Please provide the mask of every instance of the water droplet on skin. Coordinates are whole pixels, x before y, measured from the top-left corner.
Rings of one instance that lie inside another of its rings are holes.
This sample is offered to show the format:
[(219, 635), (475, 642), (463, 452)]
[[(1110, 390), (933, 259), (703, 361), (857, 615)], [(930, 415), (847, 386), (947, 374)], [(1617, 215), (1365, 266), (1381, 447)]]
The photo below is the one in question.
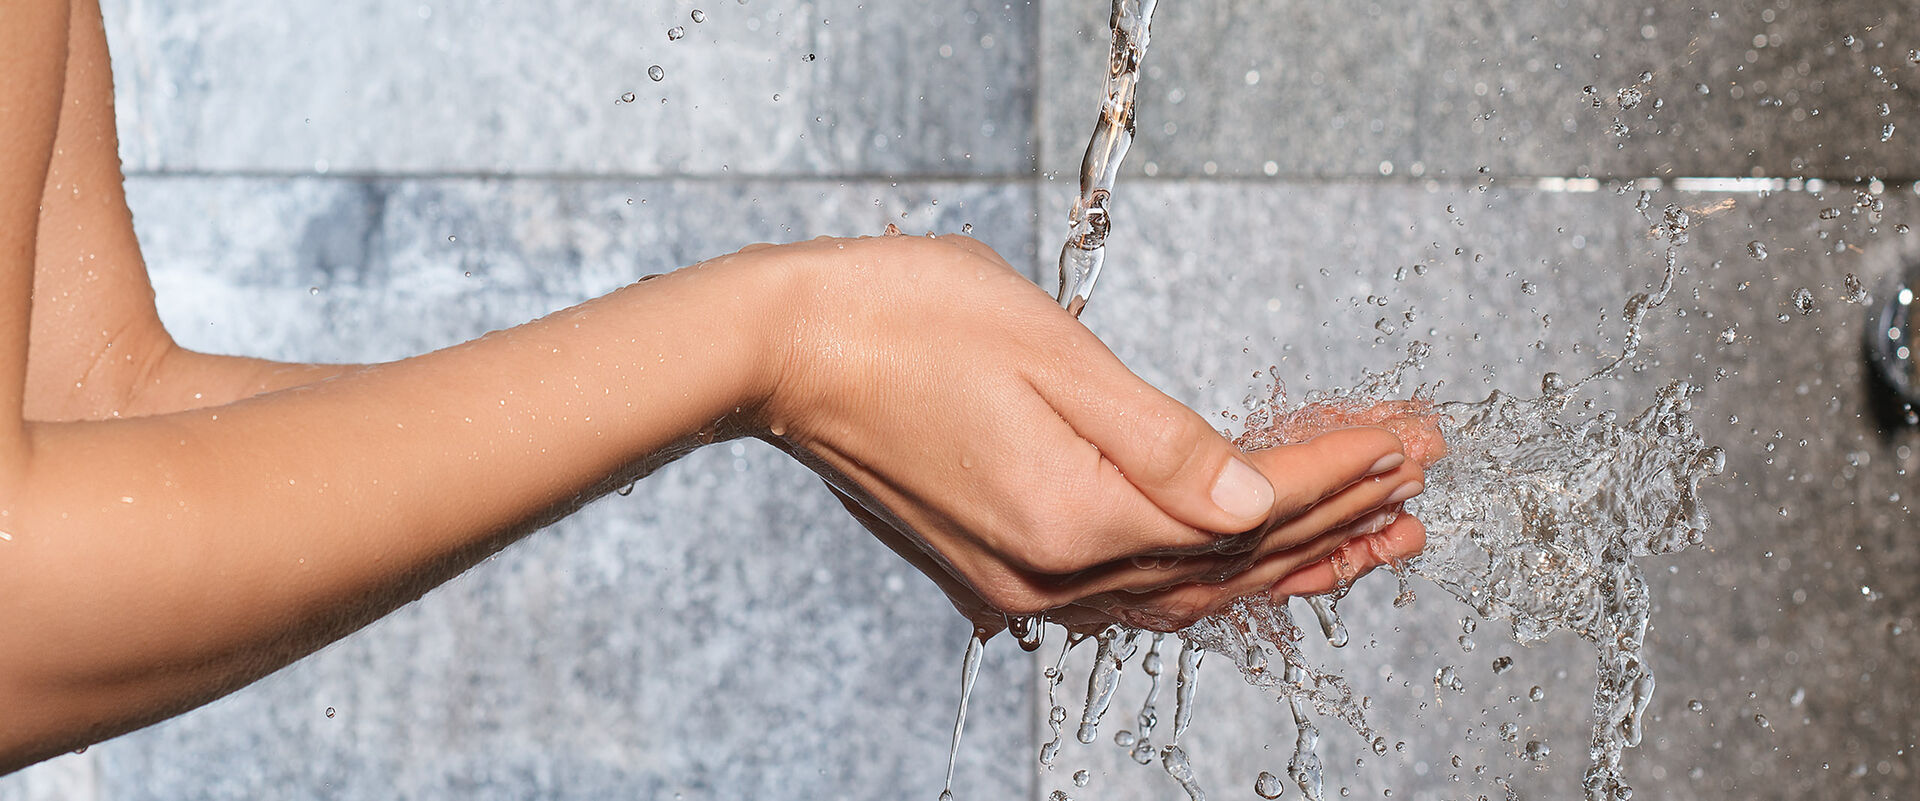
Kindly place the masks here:
[(1747, 250), (1750, 256), (1756, 260), (1764, 260), (1768, 258), (1768, 250), (1764, 243), (1755, 240), (1749, 242), (1747, 246)]
[(667, 38), (671, 41), (676, 41), (682, 39), (685, 35), (685, 29), (681, 26), (674, 26), (667, 31)]
[(653, 65), (648, 68), (647, 73), (650, 79), (656, 82), (663, 81), (665, 76), (664, 69), (659, 65)]

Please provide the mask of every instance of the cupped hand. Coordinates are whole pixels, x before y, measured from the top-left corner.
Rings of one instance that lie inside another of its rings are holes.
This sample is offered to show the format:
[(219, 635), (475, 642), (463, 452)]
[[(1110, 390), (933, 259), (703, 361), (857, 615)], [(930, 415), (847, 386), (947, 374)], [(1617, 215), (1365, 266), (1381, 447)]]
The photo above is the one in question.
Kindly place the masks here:
[(875, 536), (933, 578), (978, 626), (997, 630), (1006, 616), (1047, 612), (1064, 622), (1113, 620), (1179, 622), (1204, 606), (1176, 590), (1202, 581), (1222, 587), (1283, 565), (1306, 567), (1372, 527), (1404, 546), (1410, 520), (1381, 528), (1377, 514), (1419, 491), (1420, 466), (1406, 459), (1400, 439), (1382, 427), (1330, 431), (1306, 442), (1244, 455), (1192, 411), (1136, 377), (1088, 330), (984, 245), (968, 238), (891, 236), (751, 248), (715, 262), (749, 260), (790, 299), (787, 313), (772, 322), (772, 372), (755, 411), (765, 437), (820, 473)]

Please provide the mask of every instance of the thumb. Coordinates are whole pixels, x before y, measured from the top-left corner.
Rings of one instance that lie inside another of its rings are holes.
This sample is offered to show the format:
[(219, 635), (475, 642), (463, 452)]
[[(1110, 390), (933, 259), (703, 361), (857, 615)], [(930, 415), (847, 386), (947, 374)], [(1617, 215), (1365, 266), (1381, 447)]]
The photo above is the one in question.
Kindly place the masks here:
[(1286, 517), (1379, 469), (1390, 469), (1404, 460), (1397, 436), (1378, 428), (1349, 429), (1324, 435), (1279, 461), (1285, 470), (1264, 472), (1195, 412), (1136, 377), (1100, 345), (1100, 358), (1084, 359), (1088, 366), (1053, 380), (1036, 379), (1036, 388), (1079, 435), (1093, 444), (1147, 498), (1174, 519), (1198, 529), (1223, 534), (1241, 533), (1265, 525), (1278, 513)]

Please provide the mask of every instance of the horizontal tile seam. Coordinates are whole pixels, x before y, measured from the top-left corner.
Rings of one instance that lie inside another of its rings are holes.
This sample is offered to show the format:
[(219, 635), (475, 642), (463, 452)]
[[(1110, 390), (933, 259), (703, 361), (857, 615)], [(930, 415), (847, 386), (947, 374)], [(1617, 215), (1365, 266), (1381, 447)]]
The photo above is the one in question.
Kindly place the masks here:
[[(1583, 192), (1617, 188), (1631, 183), (1646, 187), (1666, 187), (1687, 191), (1818, 191), (1824, 187), (1857, 187), (1880, 183), (1889, 191), (1920, 191), (1920, 175), (1870, 178), (1811, 176), (1778, 177), (1690, 176), (1609, 176), (1601, 177), (1495, 173), (1491, 174), (1407, 176), (1350, 175), (1204, 176), (1161, 175), (1127, 177), (1122, 183), (1151, 185), (1202, 184), (1247, 185), (1368, 185), (1416, 187), (1434, 184), (1450, 187), (1472, 186), (1487, 182), (1508, 187), (1546, 191)], [(410, 182), (466, 181), (507, 183), (702, 183), (743, 185), (756, 184), (887, 183), (896, 184), (1011, 185), (1059, 183), (1070, 188), (1069, 182), (1034, 174), (986, 175), (896, 174), (655, 174), (431, 172), (287, 171), (257, 170), (132, 170), (125, 173), (128, 179), (193, 179), (306, 180), (368, 182)]]

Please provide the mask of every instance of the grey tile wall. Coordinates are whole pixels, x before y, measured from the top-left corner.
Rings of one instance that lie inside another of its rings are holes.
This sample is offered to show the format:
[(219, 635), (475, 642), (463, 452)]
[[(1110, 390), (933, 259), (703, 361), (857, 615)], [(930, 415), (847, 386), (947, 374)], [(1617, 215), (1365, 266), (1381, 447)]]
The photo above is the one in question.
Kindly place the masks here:
[(202, 171), (680, 175), (773, 175), (872, 174), (1005, 175), (1030, 169), (1034, 10), (1025, 3), (971, 1), (922, 7), (917, 4), (784, 0), (630, 3), (588, 0), (522, 4), (457, 0), (428, 3), (183, 3), (149, 0), (107, 0), (104, 7), (115, 49), (121, 137), (128, 165), (137, 170)]
[[(1383, 161), (1404, 165), (1417, 153), (1416, 127), (1425, 4), (1411, 1), (1303, 6), (1285, 3), (1205, 0), (1159, 5), (1137, 105), (1136, 138), (1128, 172), (1167, 175), (1264, 175), (1269, 162), (1286, 175), (1373, 174)], [(1108, 3), (1046, 0), (1042, 3), (1043, 73), (1042, 99), (1043, 165), (1072, 181), (1100, 110), (1110, 40)]]
[[(1464, 173), (1486, 164), (1504, 173), (1543, 175), (1654, 176), (1681, 175), (1792, 175), (1912, 177), (1920, 174), (1914, 114), (1920, 95), (1920, 63), (1908, 55), (1920, 44), (1920, 14), (1903, 4), (1850, 0), (1837, 2), (1686, 4), (1567, 3), (1543, 0), (1496, 4), (1435, 0), (1426, 48), (1429, 58), (1422, 124), (1423, 155), (1430, 169)], [(1896, 126), (1890, 139), (1882, 140), (1884, 125)]]
[[(1296, 3), (1202, 0), (1161, 6), (1156, 15), (1129, 174), (1171, 176), (1474, 175), (1481, 166), (1500, 174), (1603, 177), (1796, 175), (1910, 177), (1920, 174), (1911, 138), (1920, 90), (1920, 29), (1913, 9), (1878, 0), (1796, 3), (1738, 2), (1701, 6), (1524, 0), (1494, 3), (1453, 0), (1404, 0), (1308, 6)], [(1043, 4), (1042, 164), (1072, 177), (1098, 109), (1108, 39), (1105, 4), (1052, 0)]]

